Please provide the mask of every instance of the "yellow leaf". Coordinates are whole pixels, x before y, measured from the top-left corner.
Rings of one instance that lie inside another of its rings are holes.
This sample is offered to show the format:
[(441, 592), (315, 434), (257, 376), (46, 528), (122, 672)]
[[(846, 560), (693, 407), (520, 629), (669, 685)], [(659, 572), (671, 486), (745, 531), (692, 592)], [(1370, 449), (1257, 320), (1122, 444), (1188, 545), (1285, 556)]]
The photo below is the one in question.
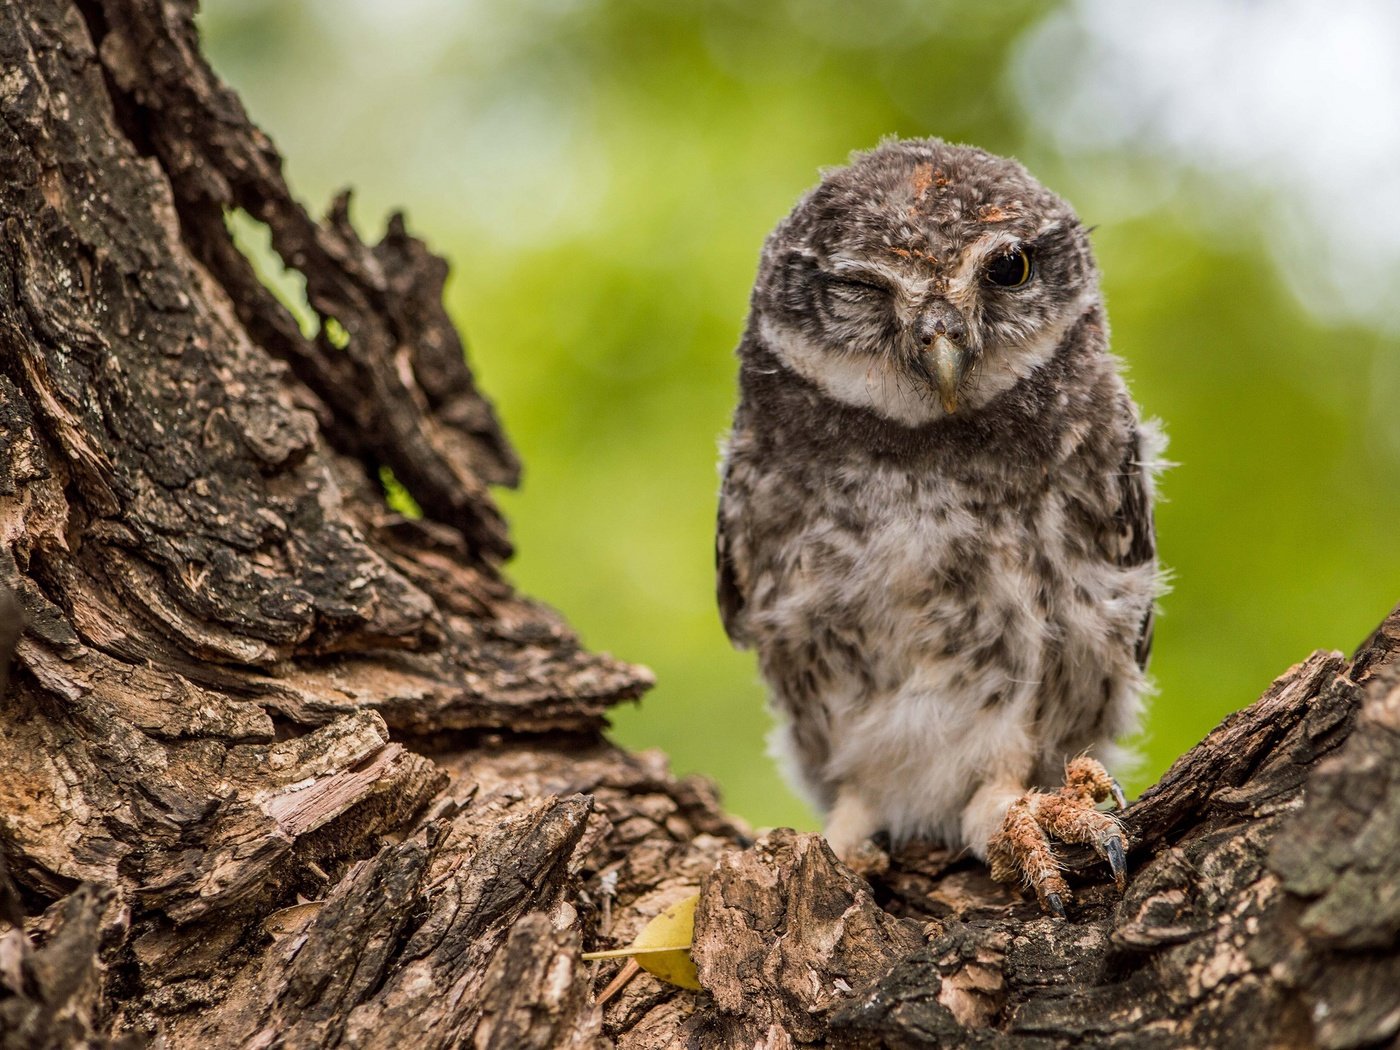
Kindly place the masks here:
[(654, 918), (641, 930), (632, 944), (626, 948), (582, 954), (585, 960), (610, 958), (633, 957), (640, 966), (660, 979), (686, 989), (700, 990), (697, 971), (689, 950), (693, 941), (694, 913), (700, 897), (696, 894), (675, 903)]

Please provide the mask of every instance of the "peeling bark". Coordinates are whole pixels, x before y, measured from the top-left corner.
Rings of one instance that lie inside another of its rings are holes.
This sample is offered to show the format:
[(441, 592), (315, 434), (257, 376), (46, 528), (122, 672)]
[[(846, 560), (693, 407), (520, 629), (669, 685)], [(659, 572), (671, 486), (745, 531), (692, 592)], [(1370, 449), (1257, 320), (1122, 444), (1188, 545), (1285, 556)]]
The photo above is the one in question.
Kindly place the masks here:
[[(870, 884), (843, 867), (817, 837), (779, 830), (752, 844), (723, 812), (706, 782), (670, 777), (660, 756), (625, 754), (600, 736), (607, 707), (646, 690), (647, 670), (584, 651), (557, 614), (517, 594), (499, 570), (510, 542), (488, 486), (514, 483), (519, 465), (473, 379), (440, 299), (446, 267), (396, 220), (373, 246), (351, 228), (343, 196), (318, 223), (288, 193), (276, 151), (200, 56), (190, 0), (37, 0), (1, 8), (0, 238), (0, 666), (0, 784), (0, 1046), (631, 1048), (745, 1046), (1376, 1046), (1400, 1034), (1400, 614), (1393, 614), (1353, 658), (1316, 653), (1196, 746), (1127, 812), (1133, 874), (1121, 899), (1092, 853), (1062, 851), (1078, 900), (1068, 922), (1051, 921), (968, 859), (912, 845)], [(698, 994), (639, 977), (602, 1008), (593, 999), (618, 966), (581, 961), (583, 948), (622, 946), (670, 903), (697, 892)], [(302, 274), (321, 330), (308, 339), (231, 241), (225, 216), (237, 208), (266, 224), (282, 261)], [(422, 521), (390, 513), (378, 481), (387, 466), (424, 510)]]

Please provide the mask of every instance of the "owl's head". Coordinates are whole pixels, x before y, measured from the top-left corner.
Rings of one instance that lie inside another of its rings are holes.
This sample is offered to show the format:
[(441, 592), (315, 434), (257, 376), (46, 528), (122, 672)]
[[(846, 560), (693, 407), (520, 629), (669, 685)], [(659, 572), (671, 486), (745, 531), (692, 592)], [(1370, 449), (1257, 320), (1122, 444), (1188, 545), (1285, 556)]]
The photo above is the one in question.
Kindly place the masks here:
[(972, 148), (924, 139), (888, 142), (827, 173), (771, 235), (765, 246), (752, 302), (752, 320), (761, 344), (828, 396), (913, 427), (948, 414), (975, 412), (1050, 359), (1073, 323), (1098, 302), (1097, 273), (1084, 229), (1068, 205), (1035, 181), (1019, 163)]

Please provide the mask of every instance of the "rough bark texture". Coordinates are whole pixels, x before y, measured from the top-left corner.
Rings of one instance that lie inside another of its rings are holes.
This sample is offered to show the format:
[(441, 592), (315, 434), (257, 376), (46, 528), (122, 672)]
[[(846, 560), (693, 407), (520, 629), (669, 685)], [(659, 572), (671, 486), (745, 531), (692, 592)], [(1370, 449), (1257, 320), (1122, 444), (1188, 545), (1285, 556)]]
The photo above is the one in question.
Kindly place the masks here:
[[(1400, 1029), (1400, 618), (1394, 614), (1353, 658), (1317, 653), (1197, 746), (1129, 810), (1133, 874), (1121, 899), (1092, 855), (1064, 851), (1079, 897), (1068, 922), (1049, 920), (970, 861), (911, 847), (872, 885), (840, 866), (819, 839), (782, 830), (748, 843), (703, 782), (672, 779), (657, 756), (624, 754), (600, 736), (605, 709), (646, 689), (647, 671), (583, 651), (556, 614), (516, 594), (498, 570), (510, 543), (487, 486), (513, 483), (519, 466), (473, 381), (440, 298), (446, 268), (394, 220), (380, 244), (362, 244), (341, 200), (317, 223), (288, 194), (277, 153), (199, 56), (190, 0), (30, 0), (0, 8), (0, 652), (15, 664), (0, 686), (0, 1046), (635, 1048), (745, 1046), (1369, 1046), (1394, 1042)], [(617, 966), (580, 961), (583, 949), (624, 945), (653, 914), (699, 889), (695, 957), (706, 992), (682, 992), (643, 975), (601, 1008), (593, 996)], [(233, 208), (264, 222), (283, 261), (302, 274), (322, 332), (308, 339), (233, 244), (224, 222)], [(389, 512), (378, 479), (387, 466), (425, 511), (419, 522)]]

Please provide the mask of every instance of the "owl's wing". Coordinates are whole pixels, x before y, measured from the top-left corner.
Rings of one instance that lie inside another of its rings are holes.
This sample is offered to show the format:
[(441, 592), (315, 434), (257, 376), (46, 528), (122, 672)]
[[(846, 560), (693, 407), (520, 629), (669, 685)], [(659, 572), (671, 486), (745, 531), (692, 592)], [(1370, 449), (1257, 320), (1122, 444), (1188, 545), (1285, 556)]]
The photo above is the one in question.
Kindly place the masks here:
[(715, 546), (717, 600), (722, 622), (726, 633), (735, 645), (743, 644), (744, 636), (741, 625), (746, 599), (741, 587), (738, 573), (734, 563), (732, 546), (727, 537), (723, 503), (722, 499), (717, 519)]
[[(1144, 441), (1141, 432), (1136, 429), (1119, 470), (1120, 503), (1116, 516), (1118, 563), (1126, 568), (1154, 561), (1156, 553), (1148, 467), (1144, 462)], [(1151, 654), (1155, 620), (1155, 602), (1149, 606), (1142, 623), (1136, 648), (1138, 665), (1145, 670)]]

